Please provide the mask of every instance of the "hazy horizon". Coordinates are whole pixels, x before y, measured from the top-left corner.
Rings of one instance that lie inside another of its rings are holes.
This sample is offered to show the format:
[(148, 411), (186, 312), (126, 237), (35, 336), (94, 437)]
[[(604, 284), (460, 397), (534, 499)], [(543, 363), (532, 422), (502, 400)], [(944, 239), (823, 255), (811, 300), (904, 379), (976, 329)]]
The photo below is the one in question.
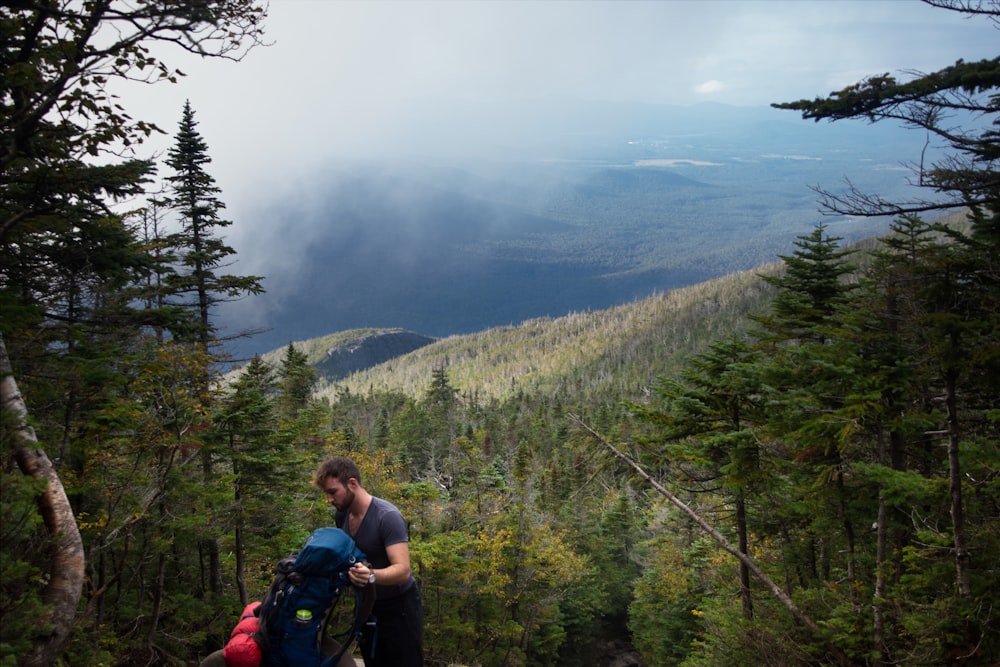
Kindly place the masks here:
[[(924, 138), (914, 133), (911, 144), (897, 143), (891, 156), (879, 144), (887, 129), (855, 133), (803, 120), (795, 113), (767, 109), (771, 103), (823, 96), (873, 75), (936, 71), (957, 61), (996, 57), (997, 26), (912, 0), (767, 0), (565, 1), (379, 1), (271, 0), (265, 26), (269, 46), (252, 50), (240, 63), (199, 58), (158, 48), (156, 53), (169, 66), (187, 73), (176, 85), (123, 85), (115, 88), (128, 114), (155, 123), (166, 132), (140, 147), (140, 157), (163, 153), (172, 141), (185, 99), (189, 100), (212, 159), (207, 171), (216, 179), (231, 225), (225, 238), (239, 253), (231, 272), (266, 275), (269, 294), (245, 307), (266, 320), (295, 289), (316, 239), (345, 239), (358, 232), (358, 221), (325, 214), (324, 206), (346, 216), (349, 211), (326, 200), (344, 173), (362, 169), (457, 178), (469, 196), (494, 196), (466, 188), (491, 190), (515, 173), (539, 179), (523, 196), (543, 198), (556, 167), (636, 161), (684, 174), (780, 160), (786, 179), (802, 171), (798, 188), (779, 196), (795, 198), (803, 234), (820, 217), (800, 203), (814, 185), (836, 186), (855, 172), (817, 169), (837, 161), (831, 152), (822, 164), (772, 133), (768, 150), (736, 155), (704, 138), (720, 130), (711, 126), (714, 104), (761, 116), (751, 133), (779, 123), (790, 136), (850, 137), (842, 148), (853, 158), (842, 164), (877, 181), (919, 158)], [(407, 203), (403, 181), (386, 179), (386, 191), (370, 195), (393, 220), (379, 222), (414, 248), (427, 219)], [(383, 251), (395, 274), (404, 275), (411, 257), (393, 248)], [(680, 109), (687, 120), (672, 127), (655, 120)], [(330, 285), (331, 294), (344, 293), (348, 285)], [(777, 223), (754, 218), (763, 230)], [(453, 183), (426, 186), (456, 189)]]

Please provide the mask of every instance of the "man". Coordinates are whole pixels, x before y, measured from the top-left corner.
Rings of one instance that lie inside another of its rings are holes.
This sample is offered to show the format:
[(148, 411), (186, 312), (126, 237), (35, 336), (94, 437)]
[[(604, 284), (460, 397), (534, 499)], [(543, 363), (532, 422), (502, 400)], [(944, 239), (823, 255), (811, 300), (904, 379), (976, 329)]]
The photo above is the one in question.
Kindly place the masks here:
[(327, 502), (336, 509), (335, 520), (337, 526), (347, 532), (366, 555), (368, 564), (357, 563), (349, 572), (350, 581), (357, 587), (375, 585), (376, 599), (370, 622), (364, 626), (360, 643), (365, 667), (418, 667), (422, 665), (423, 610), (419, 592), (411, 571), (406, 524), (399, 510), (389, 502), (371, 495), (361, 484), (361, 474), (355, 463), (345, 457), (335, 456), (324, 460), (315, 473), (314, 483), (326, 494)]

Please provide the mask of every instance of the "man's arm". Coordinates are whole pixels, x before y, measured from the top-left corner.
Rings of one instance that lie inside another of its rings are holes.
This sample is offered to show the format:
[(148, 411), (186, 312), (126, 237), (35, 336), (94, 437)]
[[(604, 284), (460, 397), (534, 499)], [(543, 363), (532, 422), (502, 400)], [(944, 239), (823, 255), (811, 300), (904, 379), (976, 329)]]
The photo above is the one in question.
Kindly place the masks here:
[(400, 542), (386, 547), (386, 553), (390, 563), (388, 567), (372, 569), (362, 563), (358, 563), (351, 568), (349, 572), (351, 583), (357, 586), (364, 586), (369, 583), (370, 575), (374, 572), (376, 577), (375, 582), (380, 585), (398, 585), (406, 583), (410, 579), (411, 571), (408, 542)]

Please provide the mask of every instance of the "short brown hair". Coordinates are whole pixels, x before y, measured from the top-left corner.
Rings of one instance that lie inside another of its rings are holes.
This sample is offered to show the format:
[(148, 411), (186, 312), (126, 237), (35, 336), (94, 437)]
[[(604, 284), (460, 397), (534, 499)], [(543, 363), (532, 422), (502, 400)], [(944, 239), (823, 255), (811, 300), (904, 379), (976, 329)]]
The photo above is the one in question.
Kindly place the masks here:
[(324, 483), (327, 478), (334, 478), (346, 485), (347, 481), (351, 478), (355, 478), (360, 486), (361, 482), (361, 474), (359, 469), (353, 461), (343, 456), (331, 456), (324, 460), (315, 472), (313, 481), (316, 486), (325, 491)]

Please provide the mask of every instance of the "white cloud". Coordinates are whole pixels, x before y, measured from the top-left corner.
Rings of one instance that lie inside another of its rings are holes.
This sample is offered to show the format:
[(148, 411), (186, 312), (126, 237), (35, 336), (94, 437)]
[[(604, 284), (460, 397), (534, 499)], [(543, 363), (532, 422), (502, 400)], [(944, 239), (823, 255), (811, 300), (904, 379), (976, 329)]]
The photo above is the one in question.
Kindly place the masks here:
[(695, 92), (700, 95), (710, 95), (720, 93), (726, 88), (725, 84), (718, 80), (713, 79), (703, 82), (695, 87)]
[[(869, 75), (911, 68), (933, 71), (956, 61), (995, 57), (997, 30), (986, 21), (974, 20), (912, 0), (813, 0), (619, 1), (391, 0), (376, 2), (334, 2), (326, 0), (271, 0), (267, 27), (273, 46), (254, 50), (241, 63), (194, 59), (172, 51), (159, 54), (167, 65), (189, 72), (176, 86), (131, 86), (121, 91), (122, 103), (132, 116), (159, 124), (167, 133), (156, 148), (163, 151), (176, 130), (185, 98), (190, 100), (213, 159), (212, 170), (233, 210), (271, 196), (275, 190), (289, 189), (330, 160), (359, 156), (388, 159), (429, 146), (461, 150), (473, 132), (485, 133), (487, 142), (533, 136), (499, 110), (534, 105), (547, 98), (685, 105), (710, 99), (725, 104), (757, 106), (824, 95)], [(492, 124), (484, 123), (483, 110), (492, 111)], [(482, 143), (467, 142), (475, 150), (483, 153)]]

